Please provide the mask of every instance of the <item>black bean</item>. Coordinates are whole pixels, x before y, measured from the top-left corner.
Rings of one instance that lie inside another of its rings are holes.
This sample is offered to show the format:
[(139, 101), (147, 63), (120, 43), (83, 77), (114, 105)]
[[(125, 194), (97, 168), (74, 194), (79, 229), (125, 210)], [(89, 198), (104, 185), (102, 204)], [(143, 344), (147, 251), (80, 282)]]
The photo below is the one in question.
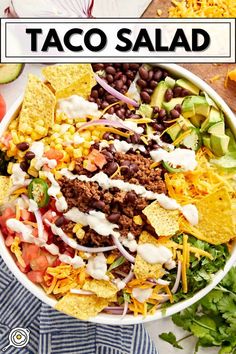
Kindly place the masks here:
[(27, 151), (24, 157), (26, 161), (27, 160), (31, 160), (35, 157), (35, 153), (31, 151)]
[(106, 97), (106, 101), (110, 104), (114, 103), (118, 100), (113, 96), (111, 95), (107, 95)]
[(155, 89), (158, 84), (158, 82), (154, 80), (151, 80), (150, 83), (150, 87), (151, 89)]
[(181, 97), (184, 97), (189, 95), (190, 93), (188, 90), (184, 89), (182, 89), (181, 93)]
[(25, 172), (27, 172), (27, 171), (29, 167), (29, 163), (26, 161), (22, 161), (20, 164), (20, 168)]
[(107, 112), (107, 113), (112, 115), (112, 113), (113, 115), (115, 111), (114, 107), (110, 107)]
[(170, 111), (170, 113), (171, 117), (175, 119), (175, 118), (179, 118), (180, 114), (177, 110), (173, 109)]
[(100, 148), (99, 143), (97, 142), (93, 144), (93, 149), (99, 150)]
[(130, 161), (128, 160), (123, 160), (125, 161), (121, 162), (121, 166), (124, 167), (129, 167), (130, 165)]
[(117, 80), (121, 78), (123, 74), (120, 70), (119, 72), (116, 73), (114, 77), (115, 80)]
[(159, 112), (160, 111), (159, 107), (155, 106), (154, 108), (153, 106), (153, 114), (155, 114)]
[(128, 63), (124, 63), (123, 65), (122, 63), (122, 66), (125, 71), (129, 70), (129, 64)]
[(104, 90), (101, 86), (98, 90), (98, 92), (100, 97), (103, 96), (105, 91)]
[(142, 89), (147, 87), (147, 82), (145, 80), (139, 79), (137, 80), (137, 84), (141, 89), (142, 87)]
[(65, 222), (65, 218), (62, 216), (61, 216), (57, 218), (55, 222), (55, 224), (57, 227), (61, 227), (64, 223)]
[(135, 193), (133, 192), (128, 192), (126, 195), (125, 200), (130, 203), (134, 203), (135, 202), (137, 198)]
[(116, 114), (119, 118), (124, 119), (125, 118), (124, 113), (123, 114), (121, 110), (117, 110), (116, 113)]
[(110, 140), (110, 134), (111, 133), (107, 132), (105, 133), (104, 133), (102, 138), (105, 140)]
[(131, 175), (137, 172), (138, 170), (139, 169), (137, 164), (133, 163), (132, 165), (131, 163), (129, 170), (130, 168), (130, 173)]
[(165, 97), (164, 95), (165, 99), (165, 101), (168, 102), (173, 98), (173, 93), (172, 89), (168, 88), (165, 93)]
[(103, 103), (102, 101), (101, 108), (104, 109), (109, 106), (109, 103), (105, 101)]
[(113, 144), (110, 144), (108, 149), (111, 153), (115, 153), (116, 151), (116, 150)]
[(180, 97), (180, 96), (182, 92), (182, 88), (179, 86), (175, 86), (177, 87), (174, 87), (173, 91), (173, 95), (176, 99), (176, 97)]
[(90, 96), (88, 100), (90, 101), (88, 102), (95, 102), (95, 98), (94, 98)]
[(106, 150), (102, 150), (101, 152), (105, 157), (108, 162), (110, 162), (114, 160), (112, 153)]
[(181, 104), (177, 104), (174, 108), (176, 110), (180, 113), (182, 112), (182, 108)]
[(111, 162), (110, 162), (107, 164), (104, 172), (109, 176), (113, 175), (116, 171), (118, 167), (118, 164), (113, 161)]
[(98, 98), (99, 95), (98, 90), (92, 90), (91, 93), (91, 97), (96, 98), (94, 99)]
[(132, 63), (130, 63), (130, 69), (133, 70), (138, 70), (140, 66), (140, 64)]
[(120, 63), (117, 63), (113, 64), (115, 68), (120, 68), (122, 64)]
[(149, 70), (148, 75), (148, 81), (151, 81), (153, 77), (154, 73), (154, 71), (153, 70)]
[(115, 85), (117, 89), (117, 90), (121, 90), (123, 88), (124, 84), (122, 80), (117, 80), (115, 83)]
[(146, 92), (150, 95), (152, 95), (153, 91), (153, 89), (149, 88), (145, 88), (142, 90)]
[(110, 74), (109, 73), (106, 77), (107, 80), (109, 84), (113, 83), (114, 79), (114, 77)]
[(154, 130), (158, 132), (162, 132), (165, 128), (162, 124), (155, 123), (153, 126)]
[(107, 217), (108, 221), (112, 223), (115, 223), (119, 221), (121, 215), (119, 214), (121, 213), (113, 213)]
[(96, 101), (97, 105), (101, 105), (102, 101), (100, 98), (97, 98)]
[(133, 80), (135, 76), (131, 70), (128, 70), (126, 73), (127, 78), (131, 80)]
[(164, 71), (162, 73), (162, 79), (164, 79), (168, 76), (168, 72)]
[(29, 147), (29, 143), (27, 142), (20, 142), (22, 143), (18, 143), (16, 146), (18, 150), (19, 149), (21, 151), (26, 151)]
[(161, 80), (162, 76), (162, 70), (158, 69), (154, 74), (153, 79), (158, 82)]
[(107, 66), (105, 70), (107, 74), (115, 75), (116, 73), (116, 69), (112, 66), (108, 66), (108, 68)]
[(141, 66), (139, 69), (139, 74), (141, 78), (141, 79), (146, 80), (148, 79), (148, 71), (145, 67)]
[(125, 83), (127, 82), (127, 76), (123, 74), (120, 79)]
[(148, 104), (149, 102), (150, 104), (151, 98), (150, 96), (147, 92), (143, 91), (142, 91), (140, 95), (143, 102)]
[(165, 117), (166, 115), (166, 111), (164, 109), (160, 109), (158, 116), (158, 118), (162, 118), (161, 119)]
[(92, 207), (96, 208), (97, 209), (102, 210), (104, 209), (106, 205), (104, 204), (106, 203), (100, 200), (97, 201), (93, 201), (92, 203)]
[(131, 137), (131, 142), (134, 144), (138, 144), (140, 141), (140, 135), (136, 133), (135, 133), (132, 135), (131, 135), (130, 139)]

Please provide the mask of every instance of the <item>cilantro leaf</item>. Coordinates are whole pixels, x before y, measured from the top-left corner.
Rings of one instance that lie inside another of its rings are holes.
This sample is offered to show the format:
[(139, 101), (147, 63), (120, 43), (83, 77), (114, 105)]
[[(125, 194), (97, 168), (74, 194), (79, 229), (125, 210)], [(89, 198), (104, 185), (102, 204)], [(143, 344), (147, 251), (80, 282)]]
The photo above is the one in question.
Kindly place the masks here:
[(108, 273), (109, 272), (114, 269), (118, 267), (123, 264), (126, 260), (125, 257), (122, 256), (120, 257), (113, 262), (108, 269)]
[(159, 335), (160, 338), (165, 341), (172, 345), (174, 347), (179, 349), (183, 349), (183, 347), (179, 345), (175, 335), (171, 332), (167, 333), (163, 333)]

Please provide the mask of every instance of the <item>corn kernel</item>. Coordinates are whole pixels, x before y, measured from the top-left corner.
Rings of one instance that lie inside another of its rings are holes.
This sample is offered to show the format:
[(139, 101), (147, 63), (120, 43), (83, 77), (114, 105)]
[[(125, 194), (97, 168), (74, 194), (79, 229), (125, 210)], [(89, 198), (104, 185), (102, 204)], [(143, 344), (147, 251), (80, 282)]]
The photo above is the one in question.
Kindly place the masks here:
[(82, 155), (81, 156), (85, 155), (86, 157), (89, 153), (89, 149), (84, 148), (83, 151)]
[(83, 156), (81, 149), (74, 149), (73, 155), (74, 153), (74, 158), (79, 158)]
[(63, 150), (63, 148), (61, 144), (56, 144), (55, 147), (56, 150)]
[(37, 140), (41, 138), (41, 134), (40, 136), (36, 131), (33, 131), (31, 135), (31, 137), (33, 140)]
[(28, 126), (27, 127), (26, 132), (28, 135), (32, 134), (33, 130), (32, 127)]
[(76, 237), (81, 240), (82, 239), (83, 239), (85, 235), (85, 232), (82, 228), (80, 229), (76, 232)]
[(40, 126), (36, 126), (35, 128), (35, 132), (39, 134), (41, 136), (43, 136), (47, 134), (47, 129), (44, 127)]
[(89, 148), (88, 149), (91, 147), (91, 143), (86, 141), (83, 143), (83, 147), (85, 148)]
[(7, 169), (8, 174), (12, 174), (13, 163), (11, 162), (9, 162)]
[(107, 264), (109, 264), (109, 265), (113, 263), (117, 257), (115, 254), (110, 254), (107, 259)]
[(87, 131), (82, 132), (80, 133), (81, 137), (82, 137), (86, 140), (89, 141), (91, 138), (91, 132), (87, 130)]
[(28, 169), (28, 174), (29, 174), (34, 177), (37, 177), (38, 176), (38, 172), (35, 168), (31, 167)]
[(22, 123), (21, 126), (21, 131), (23, 132), (27, 132), (28, 126), (26, 123)]
[(76, 133), (75, 132), (75, 128), (76, 127), (72, 126), (69, 128), (69, 132), (72, 134)]
[(18, 144), (20, 141), (16, 131), (14, 130), (12, 130), (11, 133), (13, 141), (15, 144)]
[(73, 171), (75, 167), (75, 161), (72, 161), (69, 165), (68, 169), (69, 171)]
[(134, 216), (133, 219), (134, 223), (137, 225), (142, 225), (143, 223), (143, 221), (140, 215), (136, 215), (138, 216)]
[(56, 170), (55, 175), (56, 180), (58, 180), (62, 178), (62, 176), (60, 172), (58, 170), (57, 172)]

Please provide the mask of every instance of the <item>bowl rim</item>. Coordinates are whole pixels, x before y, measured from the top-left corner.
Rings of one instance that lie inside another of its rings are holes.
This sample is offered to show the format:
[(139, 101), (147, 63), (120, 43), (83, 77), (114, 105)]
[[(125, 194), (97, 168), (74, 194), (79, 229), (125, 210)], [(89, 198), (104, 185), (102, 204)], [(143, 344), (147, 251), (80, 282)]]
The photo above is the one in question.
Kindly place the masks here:
[[(188, 307), (198, 301), (214, 288), (223, 278), (234, 264), (236, 261), (236, 246), (235, 246), (231, 255), (227, 261), (224, 268), (218, 271), (212, 278), (211, 282), (204, 288), (199, 291), (192, 297), (170, 306), (163, 311), (159, 308), (154, 315), (149, 315), (145, 318), (140, 315), (136, 317), (132, 315), (128, 315), (121, 319), (121, 317), (116, 315), (99, 313), (96, 317), (89, 319), (90, 322), (109, 325), (129, 325), (150, 322), (168, 317)], [(223, 111), (225, 115), (227, 123), (236, 136), (236, 118), (233, 112), (219, 94), (204, 81), (188, 70), (176, 64), (152, 64), (168, 71), (174, 76), (187, 79), (209, 95)], [(41, 301), (54, 308), (57, 302), (58, 301), (51, 296), (46, 294), (41, 287), (33, 283), (27, 278), (26, 274), (22, 273), (16, 264), (9, 250), (5, 245), (1, 230), (0, 232), (0, 254), (7, 266), (21, 284)], [(23, 95), (21, 95), (14, 103), (7, 112), (0, 125), (0, 138), (13, 118), (14, 119), (22, 103)]]

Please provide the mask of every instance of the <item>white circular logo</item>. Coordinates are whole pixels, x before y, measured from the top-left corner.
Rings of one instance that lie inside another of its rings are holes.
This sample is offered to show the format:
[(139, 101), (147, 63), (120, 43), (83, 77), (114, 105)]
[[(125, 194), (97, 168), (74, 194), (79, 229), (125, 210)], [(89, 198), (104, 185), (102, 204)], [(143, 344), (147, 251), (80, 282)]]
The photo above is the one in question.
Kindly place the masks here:
[(9, 334), (9, 344), (1, 350), (3, 351), (3, 352), (7, 350), (10, 346), (12, 346), (16, 348), (22, 348), (26, 346), (28, 344), (30, 335), (30, 330), (25, 328), (22, 328), (18, 327), (11, 330), (11, 331)]

